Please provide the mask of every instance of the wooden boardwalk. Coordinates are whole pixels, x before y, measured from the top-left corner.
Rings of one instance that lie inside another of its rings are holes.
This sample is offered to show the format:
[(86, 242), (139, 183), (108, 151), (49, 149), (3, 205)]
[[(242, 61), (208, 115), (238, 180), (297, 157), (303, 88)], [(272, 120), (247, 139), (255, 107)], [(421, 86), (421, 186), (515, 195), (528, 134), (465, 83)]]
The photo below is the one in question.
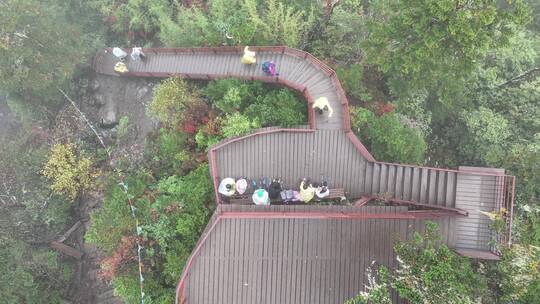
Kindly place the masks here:
[[(306, 218), (301, 216), (288, 218), (253, 218), (227, 215), (232, 212), (254, 211), (246, 206), (221, 205), (216, 212), (217, 216), (211, 221), (212, 231), (198, 252), (198, 257), (191, 266), (190, 274), (184, 281), (185, 290), (182, 301), (186, 303), (296, 303), (343, 303), (358, 293), (368, 281), (365, 270), (373, 264), (395, 268), (397, 263), (393, 249), (396, 240), (408, 239), (414, 231), (424, 232), (425, 221), (416, 219), (398, 219), (390, 217), (407, 211), (407, 207), (391, 207), (377, 206), (360, 208), (337, 206), (324, 207), (314, 206), (298, 206), (288, 211), (289, 215), (310, 213), (375, 214), (383, 217), (360, 220), (356, 219)], [(260, 214), (285, 211), (282, 206), (255, 207)], [(402, 302), (393, 294), (395, 304)], [(450, 240), (445, 236), (445, 243)], [(434, 222), (441, 221), (435, 217)]]
[[(301, 179), (307, 177), (318, 180), (324, 177), (332, 188), (344, 188), (349, 199), (367, 196), (380, 196), (438, 207), (461, 209), (466, 216), (434, 218), (439, 224), (446, 244), (471, 257), (493, 258), (491, 242), (494, 236), (489, 228), (490, 222), (480, 211), (499, 211), (503, 207), (510, 211), (506, 221), (510, 226), (514, 194), (515, 177), (505, 175), (504, 170), (466, 167), (454, 170), (377, 162), (351, 130), (347, 98), (334, 71), (308, 53), (284, 47), (256, 47), (258, 66), (247, 66), (239, 63), (243, 48), (237, 47), (209, 48), (146, 49), (147, 59), (144, 63), (127, 60), (128, 72), (125, 77), (163, 77), (179, 76), (189, 79), (209, 80), (229, 77), (280, 84), (298, 90), (307, 100), (309, 126), (292, 129), (266, 128), (241, 137), (227, 139), (211, 147), (208, 154), (217, 203), (222, 203), (216, 189), (221, 178), (228, 177), (246, 177), (252, 179), (280, 177), (287, 186), (297, 188)], [(392, 235), (407, 237), (413, 231), (421, 230), (424, 218), (408, 218), (415, 213), (401, 216), (355, 218), (339, 217), (317, 219), (314, 214), (332, 212), (341, 207), (322, 207), (318, 212), (312, 207), (305, 209), (311, 216), (296, 218), (299, 206), (278, 206), (262, 209), (256, 206), (232, 206), (220, 205), (182, 275), (177, 294), (179, 304), (184, 296), (189, 303), (339, 303), (358, 292), (363, 285), (365, 267), (374, 259), (385, 265), (393, 265)], [(107, 48), (96, 55), (92, 66), (99, 73), (118, 76), (112, 69), (117, 60)], [(331, 118), (315, 114), (311, 107), (314, 99), (325, 96), (335, 112)], [(271, 59), (276, 63), (279, 76), (271, 77), (263, 75), (260, 63)], [(283, 216), (266, 217), (259, 214), (269, 210), (279, 210)], [(397, 209), (383, 209), (369, 211), (395, 214)], [(244, 208), (241, 214), (226, 208)], [(497, 241), (508, 241), (509, 232), (503, 237)], [(338, 212), (355, 212), (345, 208)]]
[[(338, 94), (342, 89), (340, 85), (322, 69), (305, 58), (303, 52), (293, 53), (278, 52), (269, 50), (257, 52), (257, 65), (245, 65), (240, 62), (240, 51), (237, 47), (225, 52), (214, 53), (210, 51), (191, 52), (194, 48), (184, 52), (179, 49), (169, 51), (163, 50), (154, 53), (151, 49), (145, 50), (148, 56), (146, 62), (127, 60), (127, 64), (131, 76), (168, 77), (175, 75), (190, 75), (194, 78), (203, 79), (211, 79), (227, 77), (262, 80), (268, 82), (277, 82), (277, 77), (270, 77), (265, 75), (262, 70), (262, 63), (271, 60), (275, 62), (279, 76), (280, 81), (292, 84), (296, 87), (307, 88), (305, 94), (309, 94), (313, 100), (323, 96), (327, 98), (334, 112), (331, 118), (320, 116), (316, 119), (316, 129), (344, 129), (343, 123), (344, 115), (342, 108), (343, 97)], [(118, 61), (112, 54), (110, 50), (102, 50), (96, 57), (94, 65), (97, 72), (110, 75), (119, 75), (113, 71), (114, 64)]]

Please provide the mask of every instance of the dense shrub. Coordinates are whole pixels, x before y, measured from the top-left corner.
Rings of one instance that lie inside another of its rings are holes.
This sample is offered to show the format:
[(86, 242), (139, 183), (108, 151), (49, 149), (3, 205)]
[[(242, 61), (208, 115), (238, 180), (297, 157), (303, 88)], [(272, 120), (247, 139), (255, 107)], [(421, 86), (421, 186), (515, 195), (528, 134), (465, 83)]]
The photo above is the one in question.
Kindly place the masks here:
[(197, 93), (191, 90), (181, 78), (170, 78), (163, 81), (154, 91), (154, 95), (152, 101), (149, 106), (149, 111), (150, 115), (158, 119), (161, 123), (170, 128), (181, 128), (186, 118), (182, 113), (186, 111), (192, 104), (201, 102)]
[(204, 95), (208, 98), (209, 102), (224, 113), (232, 114), (238, 110), (248, 117), (252, 121), (258, 121), (261, 126), (276, 126), (289, 127), (302, 124), (306, 121), (306, 107), (305, 102), (301, 101), (293, 91), (283, 88), (277, 89), (267, 86), (260, 82), (249, 82), (237, 80), (222, 80), (214, 81), (208, 84), (204, 91)]
[(185, 166), (189, 167), (188, 163), (191, 159), (191, 155), (189, 155), (188, 144), (188, 136), (184, 133), (173, 130), (169, 130), (161, 128), (154, 136), (147, 138), (145, 149), (146, 166), (154, 172), (155, 172), (158, 177), (172, 175), (178, 172), (182, 172)]
[[(248, 105), (252, 103), (257, 96), (265, 95), (270, 90), (261, 82), (252, 82), (233, 79), (225, 79), (221, 80), (211, 81), (205, 88), (203, 93), (207, 97), (209, 102), (217, 108), (227, 113), (230, 111), (245, 109)], [(226, 98), (227, 95), (238, 96), (240, 100), (238, 101), (234, 99)], [(230, 91), (234, 91), (234, 93), (229, 93)], [(232, 101), (232, 104), (231, 104), (227, 101)]]
[(363, 53), (361, 45), (367, 33), (364, 24), (365, 18), (362, 6), (362, 1), (356, 0), (341, 0), (333, 9), (331, 15), (325, 15), (322, 20), (318, 23), (322, 28), (313, 32), (313, 38), (309, 43), (310, 50), (315, 56), (326, 59), (331, 62), (335, 62), (344, 66), (360, 62)]
[(247, 107), (245, 114), (252, 119), (256, 119), (260, 122), (262, 126), (273, 126), (290, 127), (300, 125), (306, 121), (306, 104), (298, 99), (296, 95), (291, 90), (285, 89), (273, 91), (257, 97), (255, 101)]
[(135, 231), (135, 223), (130, 213), (128, 202), (128, 198), (134, 197), (135, 206), (142, 211), (145, 206), (145, 201), (139, 199), (144, 193), (146, 189), (146, 185), (151, 183), (152, 179), (143, 172), (137, 173), (126, 177), (124, 181), (128, 186), (128, 193), (126, 194), (121, 186), (119, 186), (115, 177), (112, 177), (107, 189), (102, 207), (91, 214), (91, 225), (85, 236), (86, 241), (90, 243), (96, 244), (99, 249), (103, 250), (106, 254), (111, 255), (115, 252), (124, 236), (132, 236)]
[(51, 189), (56, 193), (66, 195), (69, 199), (74, 200), (81, 191), (92, 188), (95, 183), (95, 179), (98, 175), (92, 165), (92, 161), (87, 157), (82, 155), (76, 156), (73, 144), (55, 144), (52, 148), (48, 159), (44, 166), (42, 173), (48, 178), (52, 180)]
[[(110, 29), (116, 34), (121, 35), (127, 34), (133, 38), (151, 38), (152, 35), (159, 32), (160, 20), (171, 14), (175, 11), (175, 7), (170, 5), (168, 1), (164, 0), (145, 1), (139, 0), (128, 0), (119, 2), (104, 0), (89, 0), (89, 5), (98, 10), (106, 19)], [(134, 33), (137, 33), (139, 37), (135, 37)]]
[(260, 122), (256, 119), (251, 119), (247, 116), (236, 112), (226, 116), (222, 123), (222, 133), (225, 138), (243, 135), (249, 133), (250, 130), (260, 128)]
[(367, 146), (376, 159), (392, 162), (411, 163), (422, 163), (424, 160), (424, 153), (426, 152), (427, 146), (423, 138), (418, 130), (405, 127), (393, 112), (378, 116), (368, 110), (361, 108), (351, 107), (351, 125), (354, 131)]
[(24, 132), (20, 133), (12, 133), (14, 140), (5, 143), (0, 136), (0, 287), (1, 303), (59, 303), (61, 298), (65, 293), (65, 289), (69, 284), (73, 272), (72, 263), (50, 248), (48, 241), (56, 238), (67, 229), (67, 225), (71, 224), (70, 216), (72, 204), (64, 196), (53, 194), (47, 182), (40, 173), (49, 151), (48, 147), (31, 133)]

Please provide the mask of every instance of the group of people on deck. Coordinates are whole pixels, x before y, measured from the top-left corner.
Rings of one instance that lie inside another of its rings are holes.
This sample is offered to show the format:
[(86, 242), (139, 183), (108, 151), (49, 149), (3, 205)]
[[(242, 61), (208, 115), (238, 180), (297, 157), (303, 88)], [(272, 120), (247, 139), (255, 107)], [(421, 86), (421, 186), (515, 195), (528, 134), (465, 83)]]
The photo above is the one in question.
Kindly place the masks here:
[[(269, 184), (265, 178), (258, 183), (254, 180), (250, 182), (253, 189), (252, 198), (253, 203), (257, 205), (269, 205), (273, 201), (280, 201), (286, 204), (293, 202), (301, 202), (308, 203), (316, 199), (320, 200), (329, 196), (330, 192), (326, 180), (319, 184), (311, 182), (304, 178), (301, 182), (298, 191), (291, 189), (284, 189), (281, 179), (273, 179)], [(242, 195), (248, 190), (249, 184), (247, 179), (241, 178), (236, 180), (230, 177), (222, 179), (218, 187), (218, 192), (227, 200), (237, 194)]]
[[(119, 61), (115, 64), (114, 69), (115, 72), (122, 74), (128, 72), (128, 69), (126, 63), (125, 65), (125, 61), (128, 55), (123, 49), (116, 47), (112, 50), (113, 55), (118, 58)], [(146, 55), (143, 52), (141, 47), (133, 47), (130, 56), (132, 61), (143, 61), (146, 59)]]

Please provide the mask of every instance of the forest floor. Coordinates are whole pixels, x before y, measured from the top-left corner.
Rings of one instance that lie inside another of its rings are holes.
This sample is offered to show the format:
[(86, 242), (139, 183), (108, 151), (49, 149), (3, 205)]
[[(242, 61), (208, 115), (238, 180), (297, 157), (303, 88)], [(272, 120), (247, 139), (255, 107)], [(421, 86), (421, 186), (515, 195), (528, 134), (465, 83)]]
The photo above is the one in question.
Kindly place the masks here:
[(0, 142), (7, 142), (7, 138), (9, 135), (16, 134), (16, 130), (20, 128), (20, 124), (15, 114), (10, 109), (7, 104), (7, 100), (4, 96), (0, 95)]

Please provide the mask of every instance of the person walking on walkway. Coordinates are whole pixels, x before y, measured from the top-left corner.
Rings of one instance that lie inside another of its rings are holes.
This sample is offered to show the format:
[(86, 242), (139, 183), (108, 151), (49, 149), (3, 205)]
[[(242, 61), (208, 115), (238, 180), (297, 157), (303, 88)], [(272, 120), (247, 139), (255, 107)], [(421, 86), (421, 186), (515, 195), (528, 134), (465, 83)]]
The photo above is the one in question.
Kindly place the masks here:
[(265, 74), (273, 77), (275, 76), (279, 76), (279, 73), (277, 73), (275, 63), (272, 61), (267, 61), (262, 64), (262, 69)]
[(333, 111), (326, 97), (320, 97), (316, 99), (313, 104), (313, 109), (320, 115), (322, 115), (324, 111), (328, 111), (328, 117), (331, 117), (333, 113)]
[(130, 57), (131, 55), (132, 60), (136, 61), (143, 60), (143, 62), (146, 58), (146, 56), (143, 52), (141, 47), (133, 47), (132, 50)]
[(248, 46), (247, 45), (244, 49), (244, 54), (241, 60), (242, 63), (245, 64), (251, 65), (256, 63), (256, 54), (254, 51), (250, 51)]

